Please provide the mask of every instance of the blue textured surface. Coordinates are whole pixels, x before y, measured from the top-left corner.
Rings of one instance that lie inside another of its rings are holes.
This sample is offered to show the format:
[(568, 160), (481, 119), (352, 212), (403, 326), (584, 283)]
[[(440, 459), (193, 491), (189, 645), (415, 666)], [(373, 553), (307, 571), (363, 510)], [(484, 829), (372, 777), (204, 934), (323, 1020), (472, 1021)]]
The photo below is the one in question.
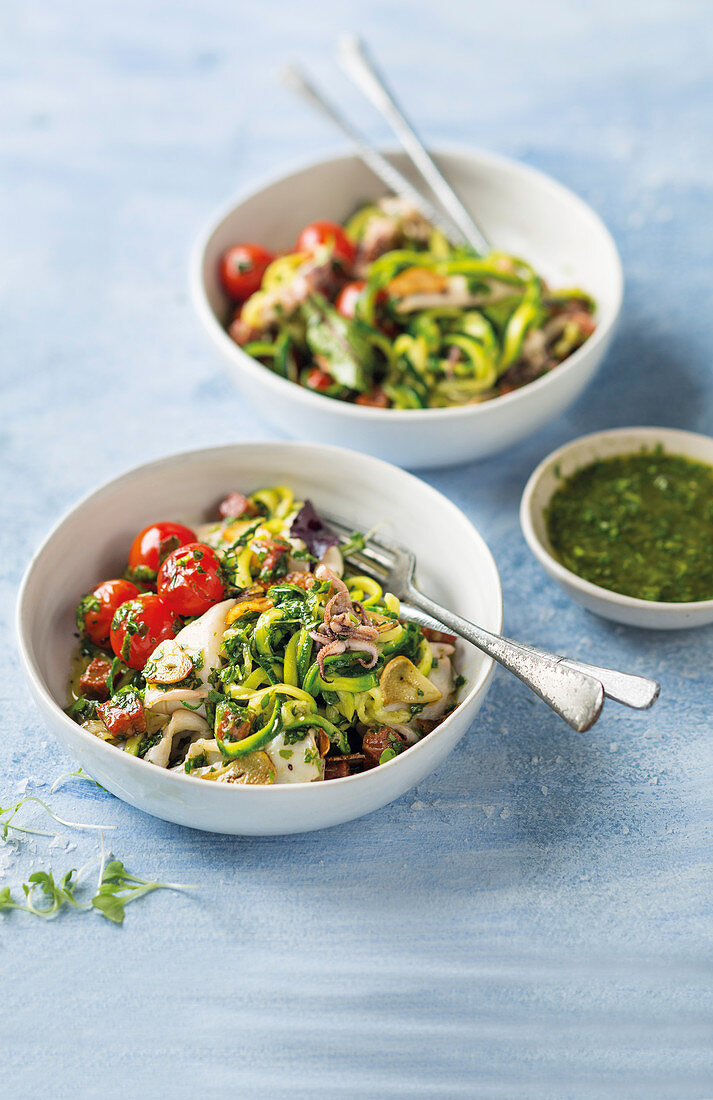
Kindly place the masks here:
[[(713, 774), (710, 630), (664, 635), (617, 628), (586, 615), (545, 578), (522, 544), (515, 511), (528, 471), (551, 448), (584, 431), (637, 422), (712, 430), (710, 270), (713, 101), (710, 48), (713, 20), (707, 0), (574, 4), (561, 0), (506, 0), (500, 4), (264, 2), (126, 0), (120, 5), (11, 1), (4, 9), (2, 80), (3, 397), (2, 581), (5, 667), (0, 748), (0, 799), (5, 806), (23, 791), (45, 794), (56, 775), (72, 766), (41, 726), (22, 681), (8, 622), (20, 571), (47, 528), (80, 494), (128, 466), (183, 447), (270, 435), (243, 410), (192, 315), (186, 292), (186, 253), (198, 226), (231, 189), (304, 153), (333, 149), (332, 134), (280, 89), (273, 78), (282, 61), (303, 57), (354, 112), (363, 106), (326, 57), (338, 30), (363, 29), (429, 139), (467, 141), (518, 157), (556, 176), (588, 199), (608, 222), (622, 251), (628, 288), (622, 328), (596, 383), (569, 414), (504, 458), (427, 477), (472, 516), (491, 545), (503, 575), (508, 631), (549, 647), (661, 676), (664, 697), (650, 715), (609, 707), (593, 733), (575, 735), (501, 672), (475, 727), (439, 771), (396, 804), (351, 825), (297, 838), (246, 841), (200, 834), (152, 820), (107, 795), (75, 783), (52, 796), (57, 810), (75, 820), (118, 824), (107, 840), (133, 871), (200, 885), (190, 896), (156, 894), (129, 910), (122, 930), (89, 913), (44, 923), (15, 912), (0, 923), (0, 1095), (305, 1097), (704, 1098), (713, 1096), (711, 835)], [(16, 885), (37, 865), (75, 866), (97, 853), (92, 835), (62, 830), (61, 840), (23, 837), (0, 849), (0, 882)], [(374, 137), (388, 136), (366, 107)]]

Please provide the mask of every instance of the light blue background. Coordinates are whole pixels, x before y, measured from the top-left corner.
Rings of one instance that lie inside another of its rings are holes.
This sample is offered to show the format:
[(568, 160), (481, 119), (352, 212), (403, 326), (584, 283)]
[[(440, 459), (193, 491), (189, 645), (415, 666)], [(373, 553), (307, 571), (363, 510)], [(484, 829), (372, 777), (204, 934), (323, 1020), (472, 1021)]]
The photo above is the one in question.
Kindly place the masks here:
[[(339, 30), (362, 30), (429, 139), (466, 141), (520, 158), (564, 181), (599, 210), (620, 245), (628, 283), (623, 324), (599, 378), (571, 412), (504, 458), (426, 477), (474, 519), (492, 548), (503, 576), (507, 630), (517, 637), (662, 678), (663, 698), (651, 714), (609, 707), (594, 732), (576, 735), (501, 672), (474, 727), (450, 759), (414, 792), (365, 820), (313, 835), (264, 840), (215, 837), (154, 821), (109, 796), (74, 783), (52, 797), (56, 808), (76, 820), (117, 824), (106, 840), (133, 871), (200, 885), (190, 896), (157, 894), (131, 908), (121, 930), (92, 914), (43, 923), (17, 913), (0, 920), (0, 1094), (4, 1097), (291, 1097), (703, 1098), (713, 1096), (711, 838), (713, 769), (710, 630), (666, 635), (614, 628), (572, 605), (531, 560), (517, 527), (517, 503), (529, 471), (551, 448), (587, 430), (639, 422), (713, 431), (711, 270), (713, 153), (712, 9), (706, 1), (445, 3), (125, 0), (120, 4), (9, 0), (2, 13), (1, 177), (3, 421), (2, 582), (4, 624), (0, 790), (3, 807), (26, 789), (43, 794), (57, 774), (72, 766), (44, 729), (26, 694), (10, 631), (11, 606), (22, 569), (46, 530), (78, 496), (130, 465), (183, 448), (271, 434), (238, 400), (190, 310), (186, 258), (197, 228), (231, 191), (299, 156), (337, 149), (332, 133), (277, 85), (281, 63), (302, 58), (376, 139), (387, 132), (338, 72), (329, 55)], [(96, 853), (93, 835), (63, 832), (60, 841), (25, 838), (0, 849), (0, 881), (16, 885), (38, 864), (65, 870)]]

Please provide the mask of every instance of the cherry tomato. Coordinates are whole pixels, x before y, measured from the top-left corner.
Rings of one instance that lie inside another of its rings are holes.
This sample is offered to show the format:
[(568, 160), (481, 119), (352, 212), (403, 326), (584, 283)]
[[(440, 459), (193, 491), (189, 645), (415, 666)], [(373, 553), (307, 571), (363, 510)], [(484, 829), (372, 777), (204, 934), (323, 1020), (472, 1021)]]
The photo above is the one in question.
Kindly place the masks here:
[(305, 384), (308, 388), (319, 391), (323, 391), (332, 387), (335, 383), (334, 378), (327, 372), (316, 367), (309, 370), (305, 380)]
[(356, 252), (356, 246), (346, 235), (343, 228), (337, 223), (329, 221), (319, 221), (306, 226), (299, 235), (295, 251), (313, 254), (320, 247), (326, 245), (330, 247), (335, 258), (346, 263), (351, 263), (354, 259)]
[(160, 522), (145, 528), (134, 539), (129, 552), (129, 569), (141, 580), (154, 580), (161, 563), (169, 553), (181, 546), (195, 541), (196, 535), (192, 530), (181, 524), (170, 522)]
[(222, 255), (219, 266), (220, 281), (227, 295), (235, 301), (242, 302), (259, 289), (266, 269), (274, 258), (273, 254), (256, 244), (240, 244), (230, 248)]
[(79, 630), (98, 646), (105, 646), (109, 639), (112, 620), (115, 612), (120, 605), (138, 595), (139, 591), (135, 584), (123, 579), (114, 579), (103, 582), (81, 600), (77, 608), (76, 619)]
[(224, 597), (225, 587), (221, 574), (220, 561), (215, 551), (205, 543), (193, 542), (170, 553), (161, 566), (157, 579), (158, 594), (173, 611), (182, 615), (190, 616), (202, 614)]
[(348, 319), (353, 319), (355, 315), (357, 303), (366, 285), (365, 281), (362, 280), (349, 283), (342, 289), (337, 298), (335, 303), (337, 311), (344, 317)]
[(165, 639), (174, 637), (181, 626), (181, 622), (165, 601), (154, 593), (144, 593), (122, 604), (115, 613), (111, 626), (111, 645), (114, 653), (133, 669), (142, 669), (158, 644)]

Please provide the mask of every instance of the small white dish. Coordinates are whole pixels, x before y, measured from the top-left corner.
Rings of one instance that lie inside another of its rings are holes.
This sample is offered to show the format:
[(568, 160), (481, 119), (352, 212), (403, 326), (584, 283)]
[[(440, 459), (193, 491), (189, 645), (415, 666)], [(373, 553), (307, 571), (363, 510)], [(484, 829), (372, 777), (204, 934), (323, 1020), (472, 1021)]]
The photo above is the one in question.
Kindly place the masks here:
[(29, 685), (44, 720), (63, 746), (91, 775), (118, 797), (157, 817), (199, 829), (245, 835), (269, 835), (302, 832), (346, 822), (386, 805), (424, 778), (447, 756), (470, 726), (485, 697), (493, 667), (492, 661), (464, 643), (458, 645), (458, 667), (467, 680), (459, 706), (438, 728), (407, 752), (368, 772), (332, 781), (259, 787), (217, 784), (158, 768), (106, 744), (77, 725), (63, 711), (74, 641), (74, 611), (79, 598), (100, 580), (122, 573), (133, 534), (149, 523), (168, 519), (190, 522), (212, 518), (218, 501), (233, 489), (248, 490), (271, 484), (288, 483), (298, 496), (365, 529), (383, 521), (383, 535), (415, 550), (423, 591), (491, 631), (501, 631), (502, 601), (498, 571), (486, 544), (465, 516), (444, 496), (406, 472), (375, 459), (341, 449), (297, 443), (246, 443), (179, 454), (132, 470), (84, 498), (58, 524), (35, 555), (21, 584), (17, 612), (17, 631), (20, 654)]
[(633, 427), (595, 433), (578, 438), (548, 455), (531, 474), (523, 493), (520, 510), (521, 527), (529, 548), (550, 576), (574, 599), (588, 610), (613, 621), (636, 627), (655, 629), (675, 629), (701, 626), (713, 622), (713, 600), (684, 603), (647, 601), (611, 591), (583, 579), (563, 566), (557, 559), (548, 538), (545, 517), (547, 507), (553, 494), (563, 479), (595, 461), (662, 445), (669, 454), (680, 455), (713, 465), (713, 438), (701, 434), (665, 428)]
[[(381, 195), (384, 189), (356, 155), (339, 155), (316, 161), (262, 183), (231, 202), (217, 213), (195, 247), (191, 267), (192, 300), (205, 330), (223, 358), (236, 385), (266, 420), (291, 436), (352, 447), (409, 468), (435, 467), (480, 459), (512, 446), (562, 413), (590, 382), (609, 345), (624, 295), (622, 269), (615, 244), (601, 220), (579, 197), (547, 176), (523, 164), (476, 150), (437, 150), (434, 157), (496, 247), (523, 257), (554, 287), (579, 285), (597, 300), (597, 330), (584, 345), (553, 371), (523, 388), (485, 403), (455, 408), (427, 410), (380, 410), (333, 400), (283, 379), (246, 354), (224, 331), (228, 303), (218, 281), (218, 261), (225, 248), (243, 241), (260, 243), (276, 251), (292, 247), (302, 227), (315, 219), (345, 220), (359, 204)], [(398, 168), (418, 184), (414, 168), (403, 152), (386, 150)]]

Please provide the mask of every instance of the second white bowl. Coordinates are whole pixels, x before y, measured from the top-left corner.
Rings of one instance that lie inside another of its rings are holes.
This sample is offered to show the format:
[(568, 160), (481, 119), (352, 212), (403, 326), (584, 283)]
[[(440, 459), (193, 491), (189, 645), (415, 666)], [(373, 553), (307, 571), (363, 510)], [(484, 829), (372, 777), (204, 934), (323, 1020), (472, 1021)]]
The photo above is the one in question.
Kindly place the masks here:
[[(532, 384), (488, 402), (456, 408), (427, 410), (384, 410), (333, 400), (283, 379), (246, 354), (224, 331), (229, 306), (218, 281), (218, 261), (225, 248), (243, 241), (261, 243), (276, 251), (292, 247), (302, 227), (315, 219), (345, 220), (359, 204), (383, 194), (383, 188), (356, 155), (331, 156), (275, 178), (240, 197), (218, 213), (196, 246), (192, 262), (191, 283), (193, 302), (206, 332), (223, 357), (235, 383), (266, 420), (291, 436), (348, 446), (412, 468), (448, 465), (483, 458), (515, 444), (563, 412), (591, 380), (610, 342), (622, 301), (623, 279), (619, 256), (610, 234), (593, 210), (569, 190), (540, 172), (514, 161), (473, 150), (436, 152), (435, 157), (496, 248), (524, 257), (553, 287), (580, 286), (597, 301), (597, 329), (591, 338), (561, 365)], [(387, 151), (397, 167), (418, 184), (412, 165), (403, 153)]]

